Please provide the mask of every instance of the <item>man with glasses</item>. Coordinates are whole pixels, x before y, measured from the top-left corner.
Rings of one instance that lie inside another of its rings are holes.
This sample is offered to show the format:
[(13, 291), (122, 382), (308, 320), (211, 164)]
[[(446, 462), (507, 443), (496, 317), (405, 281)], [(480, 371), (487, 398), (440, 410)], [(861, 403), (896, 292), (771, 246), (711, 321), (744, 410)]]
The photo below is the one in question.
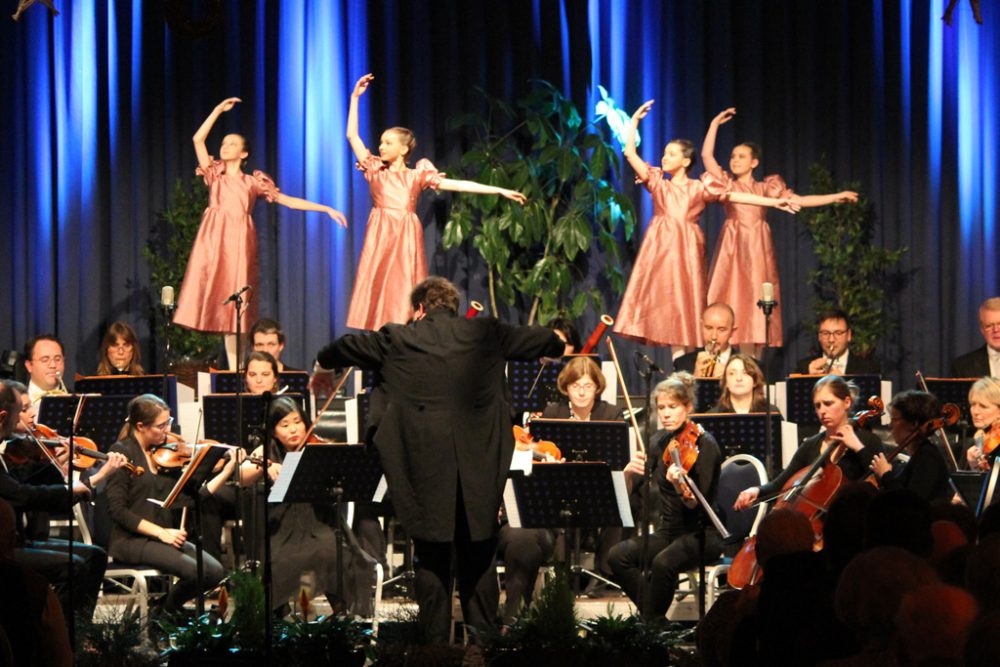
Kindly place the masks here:
[(66, 393), (66, 388), (62, 378), (65, 370), (65, 364), (63, 346), (59, 339), (53, 334), (42, 334), (31, 339), (26, 343), (24, 348), (25, 366), (30, 376), (28, 388), (32, 404), (37, 406), (43, 396), (55, 393)]
[(734, 350), (729, 343), (735, 328), (735, 314), (731, 307), (724, 303), (713, 303), (706, 308), (702, 316), (702, 335), (705, 343), (705, 347), (679, 357), (674, 362), (674, 371), (686, 371), (698, 377), (720, 377), (723, 369)]
[(979, 309), (979, 319), (980, 331), (985, 343), (982, 347), (956, 358), (952, 361), (951, 372), (951, 377), (976, 378), (987, 376), (1000, 377), (1000, 297), (993, 297), (983, 302)]
[(880, 374), (880, 366), (877, 360), (850, 354), (849, 344), (852, 339), (852, 332), (847, 314), (841, 309), (831, 309), (820, 314), (818, 318), (818, 329), (819, 355), (799, 360), (794, 373), (816, 375), (834, 374), (839, 375)]

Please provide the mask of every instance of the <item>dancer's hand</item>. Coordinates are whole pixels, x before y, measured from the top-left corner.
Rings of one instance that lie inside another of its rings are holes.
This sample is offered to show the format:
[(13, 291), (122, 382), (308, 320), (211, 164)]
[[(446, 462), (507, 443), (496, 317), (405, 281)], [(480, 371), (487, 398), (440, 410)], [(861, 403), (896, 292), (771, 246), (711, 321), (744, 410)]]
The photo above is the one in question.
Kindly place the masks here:
[(656, 100), (650, 100), (643, 103), (634, 113), (631, 119), (633, 125), (638, 125), (639, 121), (646, 117), (655, 101)]
[(360, 77), (357, 81), (352, 94), (353, 97), (360, 97), (367, 89), (370, 82), (374, 80), (374, 76), (370, 72)]
[(779, 200), (773, 207), (783, 211), (794, 214), (801, 210), (801, 204), (797, 201), (791, 198), (784, 198)]
[(231, 97), (224, 100), (217, 105), (216, 110), (220, 112), (227, 112), (234, 108), (235, 104), (243, 102), (240, 98), (236, 97)]
[(345, 228), (347, 227), (347, 221), (345, 215), (339, 211), (331, 207), (327, 207), (326, 212), (330, 218), (334, 220), (340, 227)]
[(717, 115), (711, 122), (715, 125), (720, 125), (725, 123), (732, 119), (736, 114), (736, 109), (733, 107), (724, 110)]
[(523, 206), (527, 201), (527, 197), (523, 193), (514, 190), (502, 189), (500, 193), (501, 195), (518, 203)]
[(858, 196), (857, 192), (851, 191), (841, 191), (843, 192), (837, 193), (835, 203), (856, 203), (858, 200)]

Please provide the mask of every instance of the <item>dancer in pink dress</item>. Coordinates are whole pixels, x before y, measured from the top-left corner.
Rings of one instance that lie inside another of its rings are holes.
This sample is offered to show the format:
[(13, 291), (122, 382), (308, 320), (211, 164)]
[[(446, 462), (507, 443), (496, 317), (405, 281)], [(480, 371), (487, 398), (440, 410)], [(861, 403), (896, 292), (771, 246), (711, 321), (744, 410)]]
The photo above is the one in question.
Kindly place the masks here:
[[(258, 197), (299, 210), (324, 212), (342, 226), (346, 226), (346, 219), (342, 213), (330, 207), (283, 194), (267, 174), (256, 169), (250, 176), (241, 169), (250, 152), (246, 139), (238, 134), (228, 134), (223, 138), (218, 160), (209, 155), (205, 141), (214, 124), (221, 114), (232, 109), (241, 99), (233, 97), (218, 104), (192, 138), (199, 164), (196, 173), (203, 176), (209, 191), (209, 206), (205, 211), (189, 258), (174, 320), (176, 324), (200, 331), (230, 334), (236, 332), (236, 315), (234, 306), (222, 304), (229, 296), (247, 284), (256, 289), (259, 283), (256, 233), (251, 213)], [(248, 306), (242, 315), (242, 331), (247, 331), (249, 323), (256, 320), (256, 298), (250, 295)], [(227, 336), (226, 345), (231, 354), (235, 354), (235, 336)]]
[(415, 212), (418, 199), (422, 191), (428, 188), (478, 194), (497, 194), (522, 204), (527, 200), (521, 192), (462, 180), (447, 179), (428, 159), (420, 159), (412, 170), (406, 165), (417, 143), (411, 130), (400, 127), (387, 128), (381, 135), (378, 156), (372, 155), (358, 133), (358, 101), (374, 77), (368, 73), (358, 80), (351, 96), (347, 126), (347, 138), (369, 185), (373, 203), (369, 218), (347, 318), (347, 326), (356, 329), (377, 330), (387, 323), (404, 323), (410, 318), (411, 308), (409, 297), (412, 288), (427, 276), (426, 262), (421, 223)]
[[(731, 306), (736, 316), (732, 343), (740, 345), (740, 350), (759, 358), (765, 343), (765, 316), (757, 306), (762, 283), (773, 283), (775, 299), (779, 304), (771, 315), (770, 345), (777, 348), (783, 345), (780, 287), (777, 264), (765, 208), (760, 205), (741, 203), (731, 199), (724, 203), (726, 218), (711, 265), (708, 292), (708, 303), (722, 302)], [(779, 175), (768, 175), (762, 182), (753, 179), (753, 170), (759, 165), (760, 149), (753, 143), (741, 143), (731, 151), (730, 172), (725, 172), (713, 157), (718, 127), (731, 119), (737, 113), (734, 107), (723, 111), (712, 120), (703, 142), (702, 155), (707, 173), (723, 181), (733, 193), (746, 193), (795, 201), (800, 207), (812, 207), (830, 204), (857, 201), (857, 194), (850, 190), (833, 194), (801, 196), (795, 194)]]
[[(724, 182), (705, 173), (700, 180), (687, 177), (694, 160), (694, 145), (688, 140), (673, 140), (665, 146), (659, 169), (647, 164), (636, 154), (635, 133), (639, 121), (647, 115), (653, 103), (652, 99), (644, 104), (633, 114), (624, 150), (625, 157), (636, 172), (636, 181), (643, 183), (653, 197), (654, 211), (630, 277), (614, 327), (616, 333), (645, 344), (691, 349), (701, 344), (701, 316), (706, 304), (704, 245), (704, 233), (697, 222), (707, 202), (731, 197), (737, 201), (792, 210), (796, 208), (789, 201), (727, 191)], [(682, 350), (674, 349), (675, 356)]]

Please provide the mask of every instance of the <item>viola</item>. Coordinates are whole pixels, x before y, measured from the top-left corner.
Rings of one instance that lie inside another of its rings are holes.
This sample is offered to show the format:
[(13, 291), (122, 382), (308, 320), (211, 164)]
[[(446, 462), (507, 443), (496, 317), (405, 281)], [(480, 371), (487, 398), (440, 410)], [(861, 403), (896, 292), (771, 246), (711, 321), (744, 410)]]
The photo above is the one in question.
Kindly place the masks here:
[[(955, 403), (946, 403), (942, 407), (940, 416), (927, 421), (920, 425), (901, 442), (896, 445), (886, 456), (886, 461), (891, 462), (901, 453), (920, 438), (925, 438), (934, 432), (955, 424), (960, 416), (960, 409)], [(874, 471), (867, 473), (863, 481), (867, 481), (878, 486)]]
[[(164, 443), (153, 447), (151, 451), (151, 456), (158, 468), (174, 471), (178, 471), (189, 463), (194, 453), (194, 446), (202, 444), (219, 444), (217, 440), (203, 439), (193, 444), (187, 443), (179, 434), (167, 433)], [(224, 467), (226, 458), (222, 458), (216, 464), (212, 472), (218, 472)]]
[[(701, 425), (689, 420), (686, 423), (668, 444), (663, 453), (663, 462), (666, 467), (677, 461), (685, 473), (689, 472), (697, 460), (699, 452), (697, 442), (699, 437), (705, 432)], [(685, 500), (694, 500), (694, 495), (688, 484), (682, 482), (681, 486), (682, 496)]]
[[(824, 451), (811, 466), (799, 470), (786, 482), (773, 508), (789, 508), (807, 517), (812, 525), (814, 536), (814, 550), (822, 550), (822, 532), (825, 515), (834, 497), (845, 483), (842, 471), (837, 464), (847, 446), (842, 442), (837, 442)], [(731, 586), (738, 589), (757, 583), (764, 574), (756, 559), (756, 536), (748, 538), (734, 558), (727, 578)], [(861, 427), (884, 413), (884, 403), (879, 397), (873, 396), (868, 401), (869, 409), (855, 414), (849, 420), (852, 426)], [(774, 496), (767, 498), (758, 498), (752, 506), (775, 500)]]
[(545, 456), (550, 456), (557, 461), (562, 460), (562, 453), (552, 441), (536, 441), (527, 429), (514, 425), (513, 432), (515, 442), (519, 449), (531, 449), (533, 454), (533, 458), (543, 462), (547, 460)]

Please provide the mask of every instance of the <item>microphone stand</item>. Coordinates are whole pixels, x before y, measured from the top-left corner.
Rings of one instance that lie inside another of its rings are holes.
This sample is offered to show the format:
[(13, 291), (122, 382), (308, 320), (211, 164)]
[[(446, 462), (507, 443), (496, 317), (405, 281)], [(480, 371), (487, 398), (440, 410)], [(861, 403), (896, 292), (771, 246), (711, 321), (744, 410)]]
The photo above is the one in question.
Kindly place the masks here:
[[(232, 302), (236, 312), (236, 370), (239, 375), (242, 371), (241, 342), (242, 332), (241, 328), (242, 314), (242, 309), (244, 302), (242, 295), (246, 288), (243, 288), (231, 295), (226, 303)], [(236, 397), (236, 411), (237, 431), (239, 442), (235, 443), (246, 451), (246, 438), (244, 432), (242, 394), (243, 396), (243, 381), (237, 382)], [(236, 503), (235, 514), (240, 525), (244, 527), (245, 534), (245, 524), (243, 520), (242, 467), (237, 465), (236, 476)], [(234, 539), (234, 563), (238, 568), (246, 562), (241, 563), (236, 548)]]
[[(767, 374), (765, 373), (765, 452), (765, 465), (769, 478), (774, 478), (776, 471), (774, 463), (772, 423), (771, 416), (772, 412), (771, 407), (770, 386), (767, 381)], [(761, 356), (763, 361), (763, 357), (770, 345), (770, 319), (774, 309), (778, 305), (776, 301), (760, 299), (756, 305), (763, 311), (765, 318), (765, 346)]]

